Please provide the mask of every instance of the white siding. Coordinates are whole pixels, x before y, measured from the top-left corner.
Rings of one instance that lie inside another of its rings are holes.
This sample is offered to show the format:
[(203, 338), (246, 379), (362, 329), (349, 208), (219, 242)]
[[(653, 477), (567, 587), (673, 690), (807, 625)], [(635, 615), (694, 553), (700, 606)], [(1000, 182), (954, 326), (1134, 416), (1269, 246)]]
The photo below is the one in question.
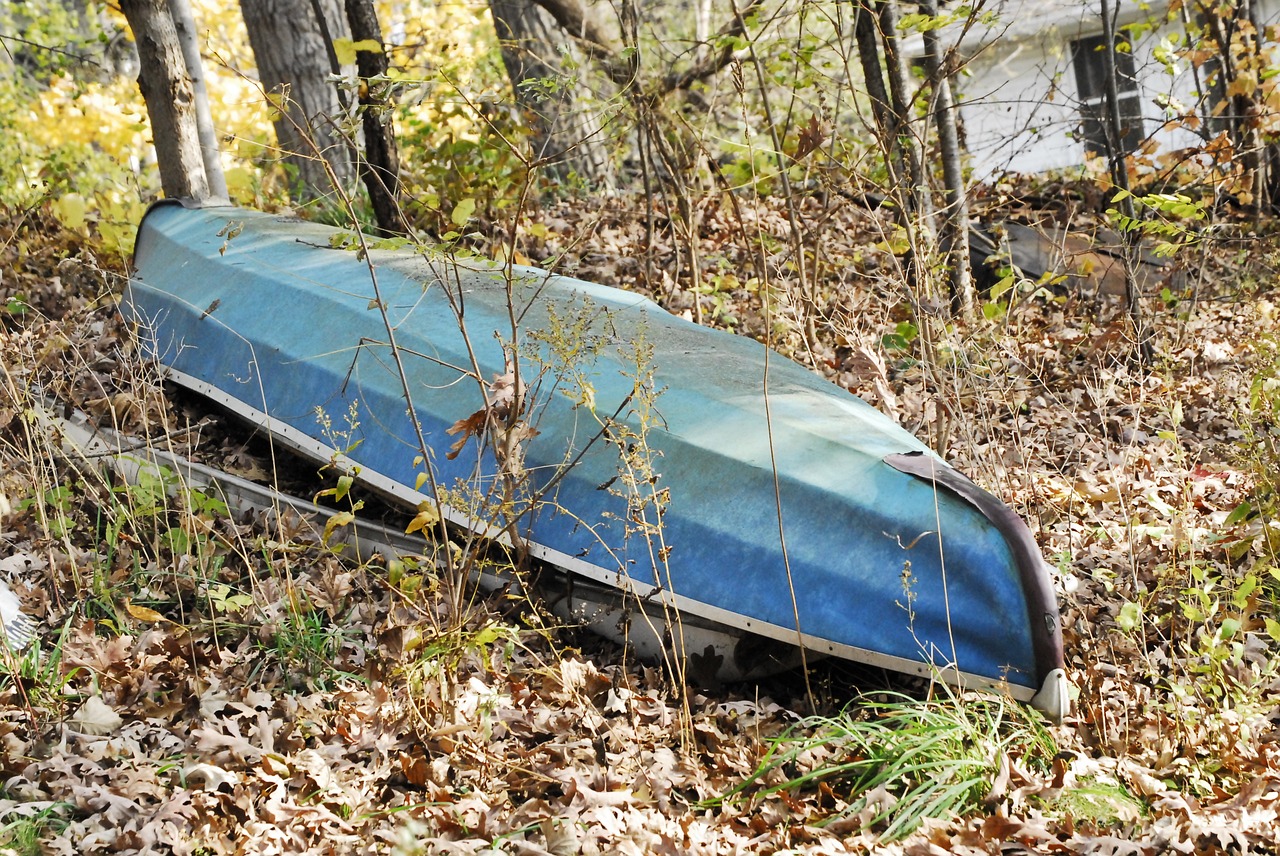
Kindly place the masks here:
[[(989, 179), (1005, 171), (1031, 173), (1078, 168), (1085, 162), (1085, 148), (1073, 136), (1080, 124), (1079, 102), (1070, 46), (1075, 39), (1101, 33), (1097, 3), (1006, 0), (1001, 9), (997, 26), (969, 32), (960, 49), (972, 57), (958, 82), (965, 136), (975, 179)], [(1162, 37), (1181, 28), (1172, 27), (1146, 34), (1133, 45), (1136, 70), (1142, 93), (1145, 130), (1162, 153), (1196, 145), (1196, 134), (1181, 128), (1164, 127), (1176, 112), (1160, 106), (1170, 99), (1189, 107), (1195, 103), (1195, 79), (1184, 62), (1173, 76), (1152, 56)], [(1142, 12), (1131, 2), (1121, 9), (1121, 26), (1158, 12)], [(1262, 6), (1261, 16), (1267, 23), (1280, 19), (1280, 3), (1275, 0)]]

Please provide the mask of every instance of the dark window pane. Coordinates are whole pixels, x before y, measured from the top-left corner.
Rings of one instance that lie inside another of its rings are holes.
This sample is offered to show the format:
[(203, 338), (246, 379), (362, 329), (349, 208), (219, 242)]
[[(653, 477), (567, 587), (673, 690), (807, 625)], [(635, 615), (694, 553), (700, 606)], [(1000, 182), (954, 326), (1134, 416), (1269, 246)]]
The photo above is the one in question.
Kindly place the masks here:
[[(1106, 99), (1107, 61), (1104, 36), (1096, 36), (1079, 40), (1073, 43), (1073, 62), (1080, 99), (1081, 123), (1080, 139), (1090, 153), (1105, 153), (1108, 149), (1107, 142)], [(1145, 137), (1142, 115), (1142, 103), (1136, 79), (1134, 58), (1129, 51), (1115, 51), (1118, 103), (1121, 121), (1118, 145), (1121, 151), (1127, 152), (1135, 150)], [(1118, 37), (1116, 43), (1127, 41)]]

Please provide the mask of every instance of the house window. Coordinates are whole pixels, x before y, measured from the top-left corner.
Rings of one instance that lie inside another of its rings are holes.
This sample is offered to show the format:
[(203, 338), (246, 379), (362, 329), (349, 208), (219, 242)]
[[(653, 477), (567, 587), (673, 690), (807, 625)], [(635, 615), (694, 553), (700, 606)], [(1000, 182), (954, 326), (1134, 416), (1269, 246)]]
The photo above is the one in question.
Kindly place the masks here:
[[(1106, 40), (1102, 35), (1078, 40), (1073, 43), (1073, 61), (1080, 100), (1081, 126), (1080, 138), (1089, 152), (1095, 154), (1107, 154), (1107, 109), (1106, 92), (1107, 69)], [(1117, 78), (1116, 85), (1121, 126), (1118, 143), (1121, 152), (1135, 151), (1145, 138), (1140, 90), (1137, 82), (1133, 54), (1127, 50), (1111, 50), (1115, 60)], [(1117, 36), (1116, 45), (1123, 40)]]

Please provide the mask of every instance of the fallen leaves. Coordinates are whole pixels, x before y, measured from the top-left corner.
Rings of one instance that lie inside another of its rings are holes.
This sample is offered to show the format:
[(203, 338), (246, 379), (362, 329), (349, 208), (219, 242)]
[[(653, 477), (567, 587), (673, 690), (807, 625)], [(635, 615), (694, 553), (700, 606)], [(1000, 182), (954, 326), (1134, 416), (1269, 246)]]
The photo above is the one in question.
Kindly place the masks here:
[[(1023, 511), (1058, 569), (1077, 715), (1053, 735), (1063, 752), (1039, 771), (1013, 748), (994, 757), (979, 815), (927, 821), (901, 843), (886, 847), (867, 823), (900, 798), (887, 786), (872, 790), (857, 812), (839, 787), (795, 789), (740, 803), (709, 806), (751, 776), (778, 735), (797, 723), (801, 699), (774, 700), (752, 686), (699, 695), (605, 647), (582, 654), (579, 640), (512, 619), (525, 606), (513, 593), (477, 603), (466, 627), (454, 634), (430, 575), (341, 562), (289, 514), (230, 520), (180, 507), (152, 512), (207, 550), (177, 554), (135, 529), (110, 534), (98, 517), (113, 492), (88, 488), (88, 474), (59, 472), (73, 529), (56, 539), (38, 525), (29, 487), (53, 468), (22, 460), (22, 407), (1, 405), (3, 549), (0, 562), (28, 614), (44, 620), (42, 671), (0, 681), (0, 767), (5, 775), (4, 822), (48, 816), (40, 841), (46, 852), (399, 853), (1065, 853), (1254, 852), (1275, 847), (1280, 795), (1275, 642), (1267, 632), (1264, 592), (1240, 592), (1248, 574), (1271, 586), (1267, 565), (1280, 533), (1251, 503), (1256, 477), (1237, 449), (1251, 420), (1248, 332), (1259, 318), (1243, 301), (1204, 302), (1189, 318), (1162, 317), (1158, 371), (1122, 362), (1123, 336), (1090, 305), (1034, 297), (1012, 308), (1002, 326), (942, 334), (949, 363), (924, 365), (900, 301), (882, 222), (860, 208), (804, 209), (823, 216), (822, 337), (810, 352), (785, 240), (769, 241), (758, 281), (755, 250), (734, 243), (744, 225), (714, 198), (701, 205), (704, 292), (693, 294), (677, 241), (661, 229), (647, 247), (644, 213), (616, 198), (587, 213), (570, 205), (547, 217), (537, 247), (589, 278), (644, 289), (648, 253), (654, 297), (672, 309), (764, 338), (946, 446), (956, 463)], [(110, 314), (78, 311), (58, 277), (76, 273), (39, 248), (23, 287), (46, 317), (5, 318), (5, 349), (64, 400), (113, 425), (191, 445), (218, 465), (262, 479), (278, 471), (278, 462), (166, 399), (147, 377), (130, 376), (131, 340)], [(474, 439), (497, 450), (512, 473), (527, 434), (522, 389), (511, 369), (485, 384), (483, 407), (453, 425), (455, 456)], [(745, 226), (772, 239), (786, 238), (789, 218), (777, 200), (744, 209)], [(1205, 589), (1204, 619), (1188, 618), (1183, 591)], [(813, 122), (802, 129), (797, 158), (826, 132)], [(431, 529), (436, 509), (422, 507), (407, 529)], [(762, 296), (776, 298), (767, 327)]]
[(116, 711), (108, 705), (98, 696), (90, 696), (68, 722), (71, 728), (83, 734), (94, 736), (103, 736), (113, 734), (123, 725), (123, 720)]

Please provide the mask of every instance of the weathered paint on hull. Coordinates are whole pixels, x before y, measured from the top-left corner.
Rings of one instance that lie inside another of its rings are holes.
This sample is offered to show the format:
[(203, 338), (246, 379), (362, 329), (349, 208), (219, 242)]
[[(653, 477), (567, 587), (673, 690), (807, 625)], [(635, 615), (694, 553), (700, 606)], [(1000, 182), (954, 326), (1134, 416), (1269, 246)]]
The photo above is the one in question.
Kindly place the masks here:
[[(569, 368), (594, 391), (594, 411), (571, 400), (568, 380), (531, 382), (529, 412), (540, 434), (526, 445), (530, 486), (546, 498), (519, 522), (535, 553), (567, 570), (703, 618), (814, 650), (907, 671), (1000, 687), (1060, 717), (1066, 704), (1058, 614), (1045, 569), (1020, 523), (993, 524), (992, 510), (1013, 516), (872, 407), (782, 357), (769, 357), (766, 409), (764, 348), (754, 341), (693, 325), (630, 293), (517, 266), (510, 287), (499, 268), (376, 250), (370, 255), (440, 485), (491, 484), (497, 464), (473, 439), (454, 461), (447, 428), (483, 407), (483, 395), (470, 370), (474, 360), (486, 382), (504, 371), (504, 350), (494, 331), (510, 337), (509, 293), (527, 345), (585, 335), (601, 345), (594, 356), (578, 354)], [(416, 490), (419, 453), (367, 263), (353, 252), (329, 247), (336, 230), (232, 208), (186, 209), (172, 204), (153, 207), (140, 229), (127, 305), (151, 337), (154, 354), (180, 381), (265, 424), (274, 435), (313, 455), (340, 445), (371, 485), (410, 503), (427, 498)], [(598, 418), (615, 413), (651, 447), (658, 486), (670, 489), (658, 543), (636, 532), (620, 489), (620, 449), (598, 439)], [(654, 350), (639, 362), (652, 367), (659, 394), (653, 413), (639, 421), (630, 410), (637, 370), (633, 344), (641, 333)], [(480, 527), (486, 514), (457, 507), (454, 522)], [(591, 316), (586, 334), (567, 331), (572, 318)], [(525, 358), (521, 374), (534, 379), (540, 358)], [(652, 558), (661, 545), (671, 547), (665, 565)], [(341, 438), (351, 412), (359, 425)]]

